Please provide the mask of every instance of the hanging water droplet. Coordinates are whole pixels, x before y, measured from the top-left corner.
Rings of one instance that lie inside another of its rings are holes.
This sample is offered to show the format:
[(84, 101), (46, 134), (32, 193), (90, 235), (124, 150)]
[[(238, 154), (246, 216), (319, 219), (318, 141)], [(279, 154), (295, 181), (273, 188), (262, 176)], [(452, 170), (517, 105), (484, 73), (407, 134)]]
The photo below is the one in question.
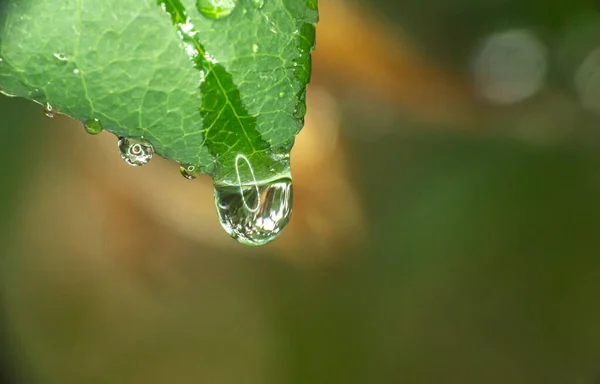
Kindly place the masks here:
[(227, 233), (239, 242), (246, 245), (257, 246), (266, 244), (278, 237), (291, 219), (293, 197), (292, 182), (290, 178), (284, 178), (261, 185), (221, 186), (215, 184), (215, 202), (221, 224)]
[(212, 19), (220, 19), (226, 17), (232, 13), (236, 6), (237, 0), (197, 0), (196, 5), (199, 11), (206, 17)]
[(103, 129), (103, 127), (101, 123), (98, 119), (89, 119), (91, 120), (87, 120), (84, 124), (84, 128), (88, 134), (96, 135), (100, 133)]
[(252, 46), (252, 50), (255, 54), (256, 53), (259, 51), (259, 46), (257, 44), (253, 44)]
[(300, 119), (304, 118), (306, 114), (307, 110), (306, 104), (304, 101), (300, 100), (297, 105), (293, 115), (295, 118)]
[(132, 138), (120, 137), (118, 143), (118, 147), (122, 158), (131, 166), (141, 166), (148, 163), (151, 159), (154, 152), (154, 148), (149, 142), (142, 138)]
[(214, 190), (216, 207), (221, 224), (228, 234), (239, 242), (246, 245), (263, 245), (273, 240), (281, 233), (288, 223), (291, 217), (292, 207), (292, 183), (288, 173), (275, 180), (259, 183), (256, 179), (252, 165), (246, 156), (238, 154), (235, 159), (235, 168), (238, 182), (234, 185), (225, 185), (215, 184)]
[(261, 9), (264, 5), (264, 0), (252, 0), (253, 4), (256, 7), (254, 8)]
[(199, 167), (191, 164), (181, 164), (180, 169), (180, 173), (181, 173), (183, 177), (189, 180), (193, 180), (194, 179), (201, 173)]
[(53, 111), (53, 107), (47, 101), (42, 110), (44, 115), (48, 118), (52, 118), (55, 117), (55, 113)]

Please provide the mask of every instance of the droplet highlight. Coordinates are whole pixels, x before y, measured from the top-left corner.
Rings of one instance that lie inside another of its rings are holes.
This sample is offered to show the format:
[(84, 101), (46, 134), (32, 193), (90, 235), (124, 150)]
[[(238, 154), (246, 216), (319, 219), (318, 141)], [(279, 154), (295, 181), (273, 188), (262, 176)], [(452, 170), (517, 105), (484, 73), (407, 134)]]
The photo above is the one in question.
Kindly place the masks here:
[(181, 164), (180, 167), (180, 172), (183, 177), (189, 180), (193, 180), (194, 179), (201, 173), (199, 167), (195, 165), (189, 164)]
[(214, 191), (215, 197), (215, 202), (221, 225), (230, 236), (242, 244), (252, 246), (258, 246), (266, 244), (272, 241), (280, 235), (290, 221), (292, 211), (293, 199), (292, 182), (290, 178), (285, 178), (260, 185), (260, 184), (232, 186), (223, 186), (215, 185)]
[(130, 165), (135, 167), (147, 164), (151, 159), (154, 153), (154, 148), (148, 141), (142, 138), (133, 138), (119, 137), (118, 146), (122, 158)]
[(87, 120), (84, 124), (84, 127), (87, 133), (92, 135), (96, 135), (102, 132), (103, 128), (102, 124), (101, 123), (98, 119), (89, 119), (91, 120)]
[(57, 60), (62, 61), (68, 61), (68, 58), (62, 54), (60, 53), (54, 53), (53, 55)]
[(220, 19), (230, 15), (236, 7), (237, 0), (197, 0), (196, 4), (197, 8), (201, 14), (208, 18), (213, 19)]
[(55, 117), (55, 113), (51, 104), (47, 102), (46, 103), (43, 107), (42, 111), (45, 117), (46, 116), (48, 118), (53, 118)]

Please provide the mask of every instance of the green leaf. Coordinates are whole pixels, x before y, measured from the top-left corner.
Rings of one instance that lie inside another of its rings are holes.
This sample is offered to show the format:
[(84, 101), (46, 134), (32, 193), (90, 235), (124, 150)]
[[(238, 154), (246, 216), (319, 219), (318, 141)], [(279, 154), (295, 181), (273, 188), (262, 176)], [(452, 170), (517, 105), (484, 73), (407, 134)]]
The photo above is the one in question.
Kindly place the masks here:
[[(31, 99), (43, 105), (49, 103), (55, 111), (83, 121), (98, 120), (104, 129), (119, 136), (144, 138), (152, 144), (157, 154), (184, 164), (191, 164), (212, 175), (217, 183), (230, 184), (271, 180), (289, 172), (289, 155), (295, 136), (302, 127), (305, 110), (305, 89), (310, 77), (311, 63), (310, 54), (314, 47), (317, 5), (315, 0), (212, 0), (230, 9), (215, 9), (210, 13), (205, 10), (208, 0), (135, 0), (0, 0), (0, 92)], [(242, 173), (237, 163), (243, 157), (252, 166)]]

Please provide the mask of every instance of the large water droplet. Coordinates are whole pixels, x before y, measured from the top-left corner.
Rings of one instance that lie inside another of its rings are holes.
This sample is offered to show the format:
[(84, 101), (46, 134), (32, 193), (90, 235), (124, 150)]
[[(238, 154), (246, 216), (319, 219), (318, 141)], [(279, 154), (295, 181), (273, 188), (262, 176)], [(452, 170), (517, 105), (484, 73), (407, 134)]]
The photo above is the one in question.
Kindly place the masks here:
[(212, 19), (220, 19), (226, 17), (232, 13), (236, 6), (237, 0), (197, 0), (196, 5), (199, 11), (206, 17)]
[(98, 119), (90, 119), (84, 123), (84, 127), (87, 133), (89, 134), (96, 135), (100, 133), (103, 129), (103, 127), (101, 123)]
[(181, 164), (180, 167), (180, 172), (185, 179), (191, 180), (195, 179), (201, 172), (198, 166), (190, 164)]
[(260, 9), (264, 6), (264, 0), (252, 0), (252, 2), (255, 7), (255, 8)]
[(154, 153), (154, 148), (149, 142), (142, 138), (132, 138), (120, 137), (118, 143), (118, 147), (122, 158), (131, 166), (141, 166), (148, 163), (151, 159)]
[(293, 197), (292, 182), (290, 178), (284, 178), (261, 185), (256, 184), (236, 186), (223, 186), (215, 185), (215, 202), (221, 224), (228, 234), (242, 244), (256, 246), (267, 244), (279, 236), (288, 223), (291, 217)]
[(49, 103), (47, 101), (42, 110), (43, 113), (46, 117), (51, 118), (55, 117), (55, 113), (54, 113), (52, 105)]
[(252, 46), (252, 50), (255, 54), (256, 53), (259, 51), (259, 46), (257, 44), (253, 44)]

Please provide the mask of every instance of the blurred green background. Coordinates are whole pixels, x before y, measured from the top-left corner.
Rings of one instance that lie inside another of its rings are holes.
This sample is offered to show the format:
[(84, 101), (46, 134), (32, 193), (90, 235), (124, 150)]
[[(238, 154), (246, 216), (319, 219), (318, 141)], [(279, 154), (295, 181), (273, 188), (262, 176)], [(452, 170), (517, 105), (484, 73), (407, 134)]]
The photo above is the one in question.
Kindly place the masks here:
[[(46, 120), (39, 105), (0, 96), (1, 264), (3, 371), (16, 383), (560, 383), (595, 383), (600, 377), (600, 151), (600, 19), (597, 2), (446, 1), (362, 1), (323, 0), (308, 117), (293, 156), (297, 199), (293, 223), (277, 243), (258, 249), (243, 248), (220, 232), (207, 179), (185, 182), (174, 165), (158, 158), (142, 170), (125, 167), (117, 156), (116, 139), (107, 134), (88, 137), (78, 123), (62, 117)], [(346, 30), (365, 39), (342, 39)], [(457, 113), (440, 114), (449, 105)], [(362, 47), (373, 47), (366, 56)]]

